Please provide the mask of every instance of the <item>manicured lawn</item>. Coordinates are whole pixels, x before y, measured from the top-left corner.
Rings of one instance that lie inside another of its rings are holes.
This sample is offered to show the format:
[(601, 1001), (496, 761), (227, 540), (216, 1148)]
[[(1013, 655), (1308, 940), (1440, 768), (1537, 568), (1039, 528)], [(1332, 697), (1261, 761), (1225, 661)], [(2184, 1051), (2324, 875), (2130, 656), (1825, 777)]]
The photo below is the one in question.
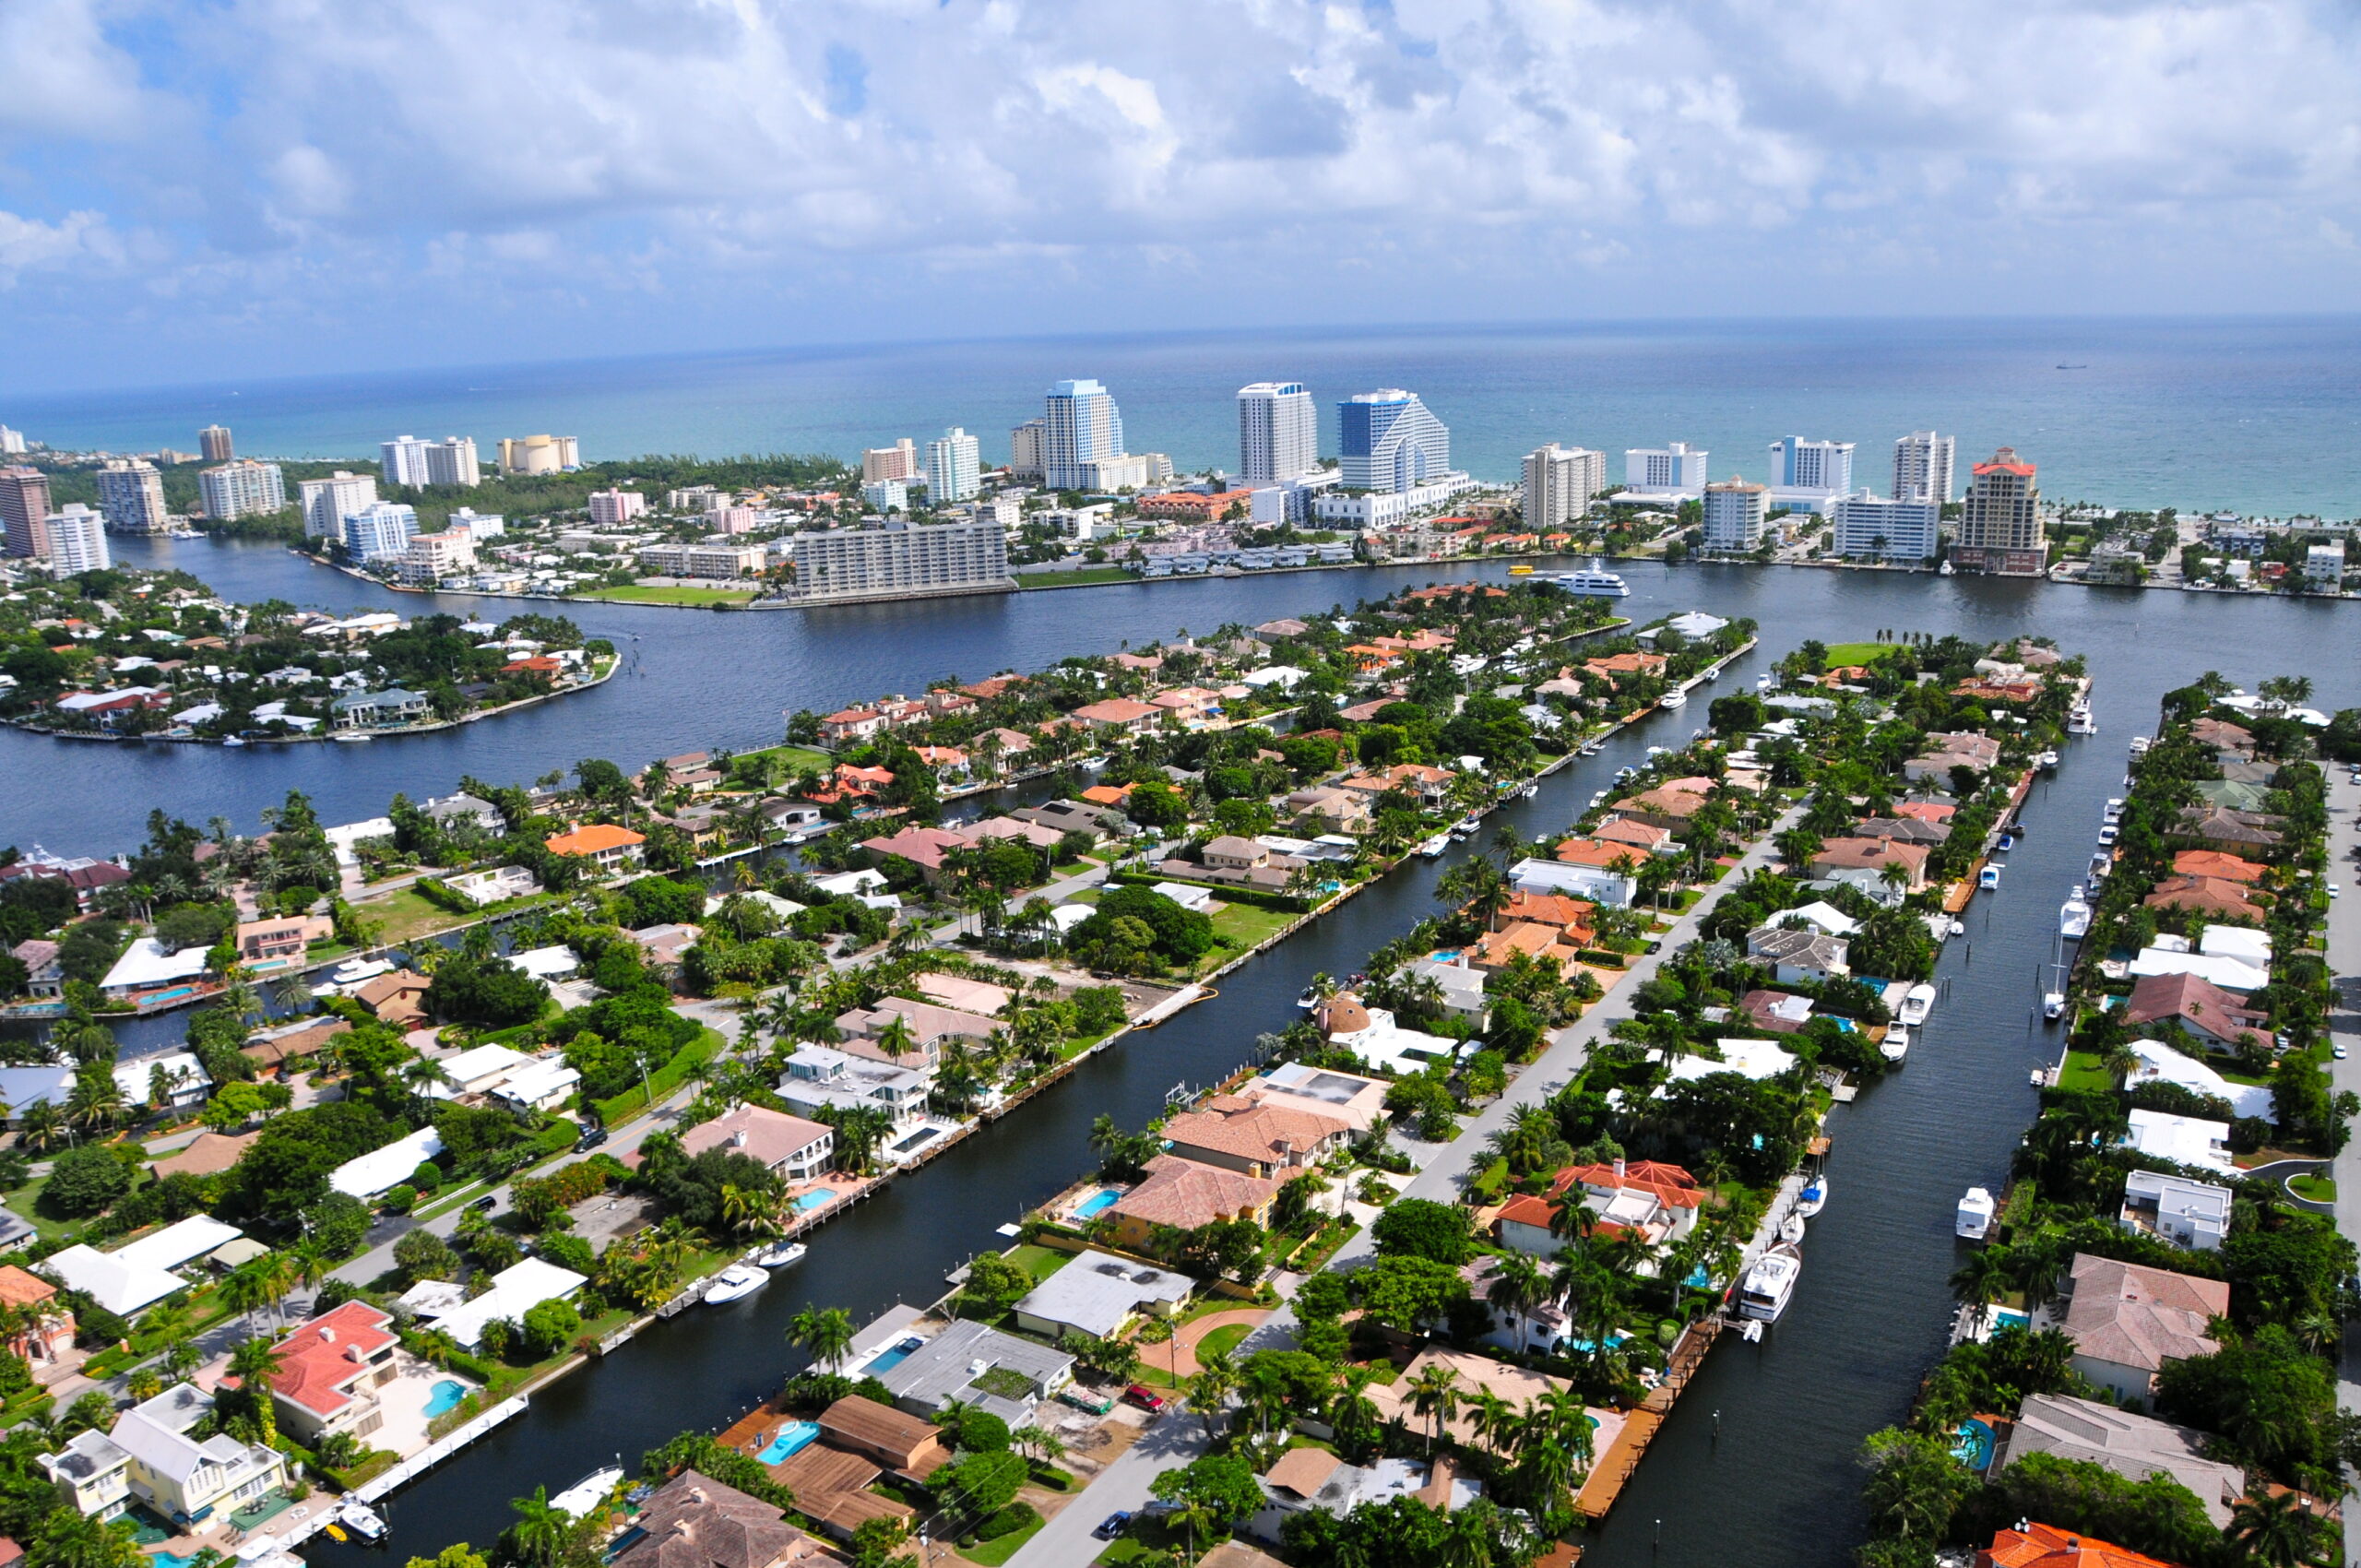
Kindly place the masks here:
[(2336, 1185), (2333, 1180), (2317, 1175), (2306, 1174), (2292, 1178), (2288, 1184), (2296, 1196), (2315, 1202), (2332, 1203), (2336, 1198)]
[(1024, 1244), (1008, 1250), (1003, 1256), (1026, 1269), (1037, 1285), (1071, 1262), (1074, 1254), (1034, 1244)]
[(1047, 1520), (1038, 1519), (1034, 1524), (992, 1540), (979, 1543), (974, 1547), (960, 1549), (960, 1555), (974, 1562), (994, 1568), (1004, 1563), (1042, 1527)]
[(607, 588), (577, 596), (583, 599), (678, 605), (742, 604), (752, 600), (756, 596), (749, 590), (730, 590), (674, 586), (668, 587), (633, 585), (625, 587)]
[[(463, 914), (455, 913), (437, 905), (411, 887), (404, 887), (382, 897), (364, 897), (352, 907), (366, 919), (383, 923), (382, 942), (397, 945), (426, 937), (477, 919), (492, 910), (508, 912), (554, 901), (552, 895), (540, 895), (504, 902)], [(314, 960), (332, 956), (324, 950), (311, 956)]]
[(1297, 917), (1293, 913), (1234, 902), (1227, 905), (1212, 916), (1213, 932), (1223, 949), (1208, 955), (1200, 964), (1200, 970), (1213, 968), (1270, 938)]
[(1135, 574), (1124, 568), (1112, 566), (1102, 566), (1051, 573), (1027, 573), (1014, 576), (1020, 589), (1027, 589), (1138, 580)]
[(2101, 1064), (2096, 1053), (2077, 1051), (2070, 1051), (2057, 1087), (2062, 1092), (2111, 1092), (2115, 1087), (2113, 1076)]
[(6, 1195), (6, 1207), (32, 1224), (43, 1240), (63, 1239), (80, 1228), (83, 1221), (53, 1218), (37, 1209), (37, 1201), (49, 1180), (45, 1176), (33, 1180)]
[(1899, 645), (1872, 642), (1842, 643), (1829, 646), (1827, 649), (1827, 664), (1831, 669), (1853, 665), (1866, 665), (1891, 655)]
[(759, 758), (771, 762), (777, 772), (784, 777), (807, 769), (826, 773), (835, 760), (824, 753), (810, 748), (789, 744), (738, 754), (736, 759)]
[(1221, 1326), (1211, 1331), (1199, 1342), (1195, 1351), (1202, 1364), (1205, 1356), (1234, 1350), (1252, 1330), (1252, 1324), (1234, 1324)]

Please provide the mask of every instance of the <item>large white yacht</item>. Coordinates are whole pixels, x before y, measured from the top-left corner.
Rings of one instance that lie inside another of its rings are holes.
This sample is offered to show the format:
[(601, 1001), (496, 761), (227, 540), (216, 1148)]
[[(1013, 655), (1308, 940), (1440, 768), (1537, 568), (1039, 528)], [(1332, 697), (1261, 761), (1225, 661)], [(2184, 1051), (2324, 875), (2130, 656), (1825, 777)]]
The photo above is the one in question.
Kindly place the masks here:
[(1741, 1318), (1774, 1324), (1786, 1310), (1800, 1276), (1800, 1254), (1793, 1244), (1782, 1242), (1762, 1255), (1744, 1275), (1738, 1299)]
[(1619, 575), (1604, 570), (1601, 561), (1595, 559), (1589, 567), (1572, 572), (1559, 574), (1551, 580), (1562, 590), (1577, 596), (1619, 598), (1630, 596), (1630, 588)]

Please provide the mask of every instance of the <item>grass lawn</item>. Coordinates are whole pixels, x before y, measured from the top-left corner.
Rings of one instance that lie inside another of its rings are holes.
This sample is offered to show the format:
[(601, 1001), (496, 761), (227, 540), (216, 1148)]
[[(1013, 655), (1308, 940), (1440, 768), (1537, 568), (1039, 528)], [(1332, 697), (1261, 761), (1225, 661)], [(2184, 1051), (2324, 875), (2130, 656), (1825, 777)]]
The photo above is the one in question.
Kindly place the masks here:
[[(509, 912), (556, 901), (554, 895), (539, 895), (504, 902), (463, 914), (449, 911), (409, 886), (380, 898), (365, 897), (352, 906), (362, 916), (383, 922), (382, 942), (396, 945), (421, 939), (481, 918), (492, 911)], [(330, 956), (325, 951), (314, 956), (314, 960)]]
[(791, 774), (807, 768), (826, 773), (834, 765), (834, 759), (824, 753), (810, 748), (789, 744), (737, 754), (737, 759), (760, 758), (771, 762), (783, 774)]
[(2296, 1196), (2315, 1202), (2332, 1203), (2336, 1198), (2336, 1185), (2333, 1180), (2318, 1175), (2307, 1174), (2292, 1178), (2287, 1184)]
[(2076, 1051), (2070, 1051), (2057, 1087), (2060, 1092), (2111, 1092), (2115, 1087), (2113, 1075), (2104, 1068), (2095, 1053)]
[(676, 586), (667, 587), (633, 585), (625, 587), (606, 588), (576, 596), (582, 599), (679, 605), (742, 604), (751, 601), (756, 595), (750, 590), (729, 590)]
[(1241, 903), (1228, 904), (1212, 916), (1213, 932), (1221, 948), (1207, 955), (1198, 967), (1201, 973), (1264, 943), (1298, 917), (1293, 913)]
[(1020, 589), (1028, 589), (1139, 580), (1136, 574), (1127, 569), (1114, 566), (1101, 566), (1051, 573), (1026, 573), (1014, 576)]
[(1201, 1363), (1206, 1355), (1234, 1350), (1252, 1330), (1252, 1325), (1241, 1324), (1231, 1324), (1214, 1329), (1204, 1336), (1195, 1348)]
[(1891, 655), (1900, 645), (1871, 642), (1851, 642), (1830, 645), (1827, 649), (1827, 664), (1831, 669), (1853, 665), (1866, 665)]
[(981, 1542), (971, 1548), (960, 1548), (960, 1555), (969, 1561), (991, 1568), (1003, 1564), (1046, 1524), (1046, 1519), (1037, 1519), (1033, 1524), (991, 1541)]
[(1062, 879), (1081, 874), (1094, 868), (1098, 862), (1086, 859), (1076, 859), (1053, 867), (1051, 874), (1054, 879)]
[(37, 1200), (48, 1182), (48, 1177), (42, 1176), (6, 1194), (6, 1206), (8, 1209), (32, 1224), (42, 1240), (65, 1239), (78, 1229), (83, 1221), (53, 1218), (37, 1209)]
[(1003, 1254), (1007, 1260), (1026, 1268), (1037, 1286), (1073, 1260), (1074, 1254), (1034, 1244), (1023, 1244), (1008, 1250)]

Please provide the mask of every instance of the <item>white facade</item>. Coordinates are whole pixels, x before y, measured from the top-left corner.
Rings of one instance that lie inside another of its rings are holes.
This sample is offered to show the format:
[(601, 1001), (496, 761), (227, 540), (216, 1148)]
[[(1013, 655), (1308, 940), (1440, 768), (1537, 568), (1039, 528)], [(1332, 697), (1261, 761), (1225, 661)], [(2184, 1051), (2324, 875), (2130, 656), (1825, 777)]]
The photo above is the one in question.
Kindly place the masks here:
[(1240, 482), (1247, 487), (1272, 486), (1311, 471), (1317, 465), (1317, 413), (1311, 396), (1301, 383), (1262, 382), (1240, 388), (1238, 394), (1240, 449)]
[(907, 512), (908, 508), (908, 486), (901, 478), (886, 478), (863, 482), (859, 489), (864, 506), (882, 515), (891, 512)]
[(422, 488), (428, 484), (426, 449), (429, 444), (413, 436), (406, 434), (381, 444), (381, 469), (385, 482), (391, 485)]
[(1449, 430), (1413, 393), (1395, 387), (1350, 397), (1340, 404), (1340, 485), (1347, 490), (1401, 493), (1434, 483), (1451, 474)]
[(1476, 481), (1465, 473), (1449, 473), (1434, 481), (1398, 493), (1321, 493), (1311, 501), (1311, 513), (1317, 522), (1361, 529), (1378, 529), (1437, 510), (1447, 505), (1453, 497), (1475, 486)]
[(97, 475), (100, 508), (109, 528), (119, 533), (149, 534), (163, 532), (168, 524), (168, 514), (159, 469), (145, 459), (110, 459)]
[(447, 529), (440, 533), (413, 535), (407, 543), (401, 571), (403, 581), (415, 585), (431, 587), (447, 577), (473, 570), (477, 563), (474, 539), (463, 529)]
[(2333, 588), (2340, 584), (2344, 574), (2346, 564), (2345, 549), (2341, 543), (2314, 544), (2308, 548), (2305, 567), (2305, 576), (2310, 583)]
[(430, 484), (472, 488), (480, 482), (481, 468), (473, 438), (453, 435), (439, 443), (426, 445), (424, 452), (425, 468)]
[(1045, 398), (1040, 455), (1043, 481), (1048, 489), (1063, 490), (1092, 488), (1092, 478), (1086, 476), (1085, 466), (1121, 457), (1126, 449), (1121, 412), (1107, 387), (1092, 378), (1058, 382)]
[(206, 517), (222, 521), (247, 515), (268, 515), (284, 509), (287, 504), (282, 471), (279, 465), (242, 459), (201, 471), (198, 482)]
[(338, 469), (328, 478), (301, 481), (298, 486), (307, 538), (342, 538), (344, 518), (377, 502), (375, 477)]
[(1664, 448), (1627, 448), (1625, 489), (1644, 493), (1701, 493), (1706, 484), (1708, 451), (1676, 441)]
[(348, 555), (363, 562), (406, 556), (409, 540), (419, 532), (416, 510), (409, 505), (377, 501), (343, 518), (342, 537)]
[(930, 505), (941, 505), (972, 498), (979, 490), (981, 467), (979, 440), (960, 427), (951, 427), (926, 446), (924, 474)]
[(1842, 557), (1913, 561), (1929, 560), (1937, 553), (1940, 529), (1940, 503), (1933, 498), (1880, 499), (1866, 489), (1838, 499), (1833, 505), (1832, 552)]
[(846, 601), (1009, 589), (1015, 587), (1007, 571), (1005, 536), (998, 522), (971, 522), (925, 526), (896, 522), (881, 527), (803, 532), (793, 540), (794, 586), (789, 596), (799, 602)]
[(1703, 548), (1712, 552), (1750, 553), (1762, 544), (1767, 521), (1767, 487), (1736, 478), (1706, 485), (1703, 495)]
[(0, 455), (24, 454), (27, 449), (26, 440), (22, 433), (5, 425), (0, 425)]
[(77, 502), (46, 517), (46, 558), (56, 575), (63, 576), (112, 566), (103, 515)]
[(1900, 500), (1931, 500), (1942, 505), (1953, 500), (1955, 439), (1929, 430), (1910, 433), (1895, 442), (1892, 494)]
[(1773, 489), (1821, 496), (1843, 495), (1850, 491), (1854, 444), (1809, 440), (1791, 435), (1771, 445), (1773, 469), (1770, 484)]
[(1592, 499), (1606, 489), (1606, 457), (1602, 452), (1552, 443), (1529, 454), (1523, 462), (1523, 505), (1525, 527), (1536, 530), (1560, 528), (1584, 516)]

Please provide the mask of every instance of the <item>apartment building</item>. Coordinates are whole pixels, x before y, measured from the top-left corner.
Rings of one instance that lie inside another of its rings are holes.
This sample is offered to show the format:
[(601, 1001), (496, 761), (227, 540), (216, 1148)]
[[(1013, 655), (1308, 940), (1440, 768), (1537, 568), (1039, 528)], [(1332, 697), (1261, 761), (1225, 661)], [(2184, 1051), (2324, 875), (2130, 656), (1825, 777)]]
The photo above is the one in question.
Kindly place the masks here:
[(442, 532), (412, 535), (406, 543), (399, 575), (404, 582), (430, 588), (445, 578), (473, 571), (479, 562), (473, 535), (461, 529), (449, 529)]
[(1955, 569), (2013, 576), (2041, 576), (2047, 567), (2046, 518), (2040, 505), (2036, 465), (2022, 461), (2012, 448), (2001, 447), (1988, 462), (1975, 464), (1951, 560)]
[(960, 427), (951, 427), (940, 437), (927, 444), (923, 471), (929, 505), (939, 506), (975, 497), (980, 486), (980, 456), (979, 440)]
[(65, 576), (112, 566), (103, 515), (80, 503), (73, 503), (44, 519), (37, 537), (38, 555), (48, 561), (55, 576)]
[(342, 538), (346, 518), (377, 502), (376, 477), (338, 469), (328, 478), (299, 481), (299, 497), (307, 538)]
[(6, 552), (12, 557), (23, 558), (45, 555), (45, 550), (41, 547), (50, 509), (51, 493), (46, 473), (26, 465), (0, 466), (0, 529), (4, 529)]
[(107, 527), (117, 533), (150, 535), (164, 532), (169, 521), (160, 473), (154, 464), (141, 458), (110, 459), (96, 476), (100, 505)]
[(1768, 518), (1768, 486), (1735, 478), (1705, 485), (1703, 497), (1703, 549), (1712, 552), (1738, 554), (1750, 553), (1762, 543)]
[(1585, 516), (1592, 500), (1606, 489), (1606, 457), (1602, 452), (1552, 443), (1529, 454), (1523, 461), (1523, 511), (1525, 527), (1537, 530), (1562, 527)]
[(758, 576), (767, 564), (767, 547), (761, 543), (735, 543), (725, 540), (710, 540), (697, 543), (650, 545), (635, 552), (642, 567), (651, 575), (717, 579), (734, 579)]
[(204, 461), (212, 464), (225, 463), (233, 459), (235, 455), (232, 434), (230, 429), (217, 423), (202, 429), (199, 434), (200, 452)]
[(1832, 553), (1849, 559), (1872, 559), (1914, 563), (1931, 561), (1937, 553), (1940, 533), (1940, 503), (1929, 496), (1883, 499), (1866, 489), (1835, 501), (1831, 513), (1833, 521)]
[(623, 491), (615, 487), (591, 493), (587, 500), (590, 520), (597, 527), (613, 527), (646, 514), (647, 509), (645, 494), (639, 493)]
[(1955, 438), (1928, 431), (1912, 432), (1895, 442), (1892, 494), (1898, 500), (1932, 500), (1940, 506), (1952, 501)]
[(1340, 404), (1340, 477), (1343, 489), (1399, 494), (1442, 481), (1451, 474), (1449, 428), (1426, 408), (1417, 394), (1395, 387), (1349, 397)]
[(1238, 393), (1241, 481), (1248, 487), (1275, 485), (1308, 473), (1317, 468), (1317, 413), (1311, 393), (1300, 382), (1261, 382), (1242, 387)]
[(416, 510), (407, 504), (376, 501), (344, 517), (341, 535), (347, 554), (364, 563), (407, 556), (409, 541), (419, 532)]
[(884, 480), (911, 480), (919, 477), (919, 458), (912, 440), (905, 436), (890, 446), (865, 450), (862, 458), (862, 477), (865, 483)]
[(788, 597), (801, 603), (837, 602), (1007, 590), (1015, 587), (1007, 571), (1005, 536), (997, 522), (959, 522), (931, 527), (893, 521), (881, 526), (801, 533), (793, 540), (794, 583)]
[(520, 438), (502, 438), (499, 450), (499, 469), (503, 475), (538, 475), (576, 470), (582, 466), (576, 437), (541, 434)]
[(266, 516), (283, 510), (287, 505), (282, 469), (277, 465), (250, 459), (240, 459), (199, 472), (199, 487), (205, 516), (215, 520), (227, 520), (244, 516)]

